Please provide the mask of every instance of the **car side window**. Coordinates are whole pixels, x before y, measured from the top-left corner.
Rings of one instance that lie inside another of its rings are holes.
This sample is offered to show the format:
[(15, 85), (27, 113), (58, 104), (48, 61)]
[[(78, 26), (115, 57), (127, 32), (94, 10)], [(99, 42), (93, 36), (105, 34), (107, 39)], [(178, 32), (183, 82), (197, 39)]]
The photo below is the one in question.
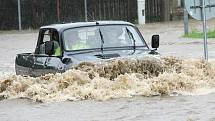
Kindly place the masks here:
[(47, 29), (49, 30), (45, 30), (42, 34), (43, 34), (42, 37), (41, 44), (39, 46), (39, 54), (45, 54), (45, 42), (49, 41), (53, 41), (54, 45), (54, 51), (53, 49), (54, 53), (53, 51), (54, 54), (52, 55), (56, 56), (60, 56), (62, 52), (60, 47), (59, 40), (59, 36), (57, 31), (55, 30)]
[(49, 31), (51, 30), (47, 30), (44, 32), (43, 43), (47, 42), (45, 41), (50, 41), (51, 39), (51, 37), (49, 33), (51, 33)]

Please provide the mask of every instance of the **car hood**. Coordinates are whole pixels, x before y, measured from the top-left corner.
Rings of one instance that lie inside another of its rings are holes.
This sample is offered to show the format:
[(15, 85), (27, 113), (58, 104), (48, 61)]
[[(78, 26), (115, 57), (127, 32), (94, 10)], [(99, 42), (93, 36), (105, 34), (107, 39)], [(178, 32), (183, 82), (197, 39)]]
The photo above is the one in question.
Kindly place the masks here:
[(80, 63), (81, 62), (99, 62), (99, 61), (108, 59), (122, 57), (132, 56), (149, 55), (147, 54), (151, 51), (149, 50), (134, 50), (136, 51), (132, 50), (117, 50), (112, 51), (104, 51), (103, 53), (101, 52), (94, 52), (86, 53), (72, 54), (68, 54), (69, 58), (71, 58), (74, 66), (74, 64), (76, 65)]

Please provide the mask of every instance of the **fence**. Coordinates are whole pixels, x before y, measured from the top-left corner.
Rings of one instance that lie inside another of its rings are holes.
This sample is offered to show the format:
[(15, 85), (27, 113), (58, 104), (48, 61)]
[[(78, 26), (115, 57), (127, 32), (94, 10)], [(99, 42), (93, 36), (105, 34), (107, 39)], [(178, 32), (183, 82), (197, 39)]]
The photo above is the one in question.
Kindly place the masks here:
[(179, 20), (183, 19), (183, 1), (185, 0), (146, 0), (146, 21), (147, 23), (152, 22), (168, 21), (175, 20)]
[[(31, 28), (35, 29), (43, 25), (51, 24), (55, 23), (64, 22), (70, 22), (85, 21), (85, 5), (84, 0), (20, 0), (21, 6), (21, 18), (22, 28), (26, 29)], [(87, 15), (89, 21), (102, 20), (123, 20), (133, 22), (137, 19), (137, 0), (87, 0)], [(18, 29), (18, 4), (17, 0), (0, 0), (0, 30)]]
[(161, 21), (162, 13), (162, 5), (161, 7), (162, 1), (160, 0), (146, 0), (146, 22), (152, 22)]

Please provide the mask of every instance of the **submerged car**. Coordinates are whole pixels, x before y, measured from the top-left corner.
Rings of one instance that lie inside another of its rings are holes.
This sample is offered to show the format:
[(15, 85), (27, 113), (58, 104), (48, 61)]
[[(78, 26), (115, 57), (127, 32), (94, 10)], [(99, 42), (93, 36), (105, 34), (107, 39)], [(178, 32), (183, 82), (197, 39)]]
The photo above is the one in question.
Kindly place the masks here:
[(72, 68), (76, 65), (82, 62), (95, 61), (120, 57), (123, 57), (131, 55), (150, 54), (157, 54), (156, 50), (159, 46), (159, 35), (152, 35), (152, 46), (153, 50), (150, 49), (136, 26), (128, 22), (120, 21), (98, 21), (96, 22), (82, 22), (61, 24), (57, 24), (46, 26), (41, 27), (39, 31), (38, 41), (36, 47), (35, 52), (31, 53), (24, 53), (16, 55), (15, 66), (16, 74), (19, 75), (39, 76), (50, 73), (61, 73), (67, 70)]

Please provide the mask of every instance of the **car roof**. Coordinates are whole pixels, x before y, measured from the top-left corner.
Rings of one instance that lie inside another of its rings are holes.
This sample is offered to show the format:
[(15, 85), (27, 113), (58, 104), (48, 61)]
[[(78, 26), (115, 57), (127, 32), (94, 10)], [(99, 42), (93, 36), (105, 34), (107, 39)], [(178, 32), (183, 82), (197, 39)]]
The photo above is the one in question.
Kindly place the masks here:
[(74, 28), (79, 27), (89, 26), (98, 25), (129, 25), (134, 26), (134, 25), (128, 22), (122, 21), (98, 21), (94, 22), (81, 22), (69, 23), (55, 24), (44, 26), (43, 26), (39, 29), (49, 29), (47, 28), (56, 29), (58, 31), (62, 31), (66, 29)]

